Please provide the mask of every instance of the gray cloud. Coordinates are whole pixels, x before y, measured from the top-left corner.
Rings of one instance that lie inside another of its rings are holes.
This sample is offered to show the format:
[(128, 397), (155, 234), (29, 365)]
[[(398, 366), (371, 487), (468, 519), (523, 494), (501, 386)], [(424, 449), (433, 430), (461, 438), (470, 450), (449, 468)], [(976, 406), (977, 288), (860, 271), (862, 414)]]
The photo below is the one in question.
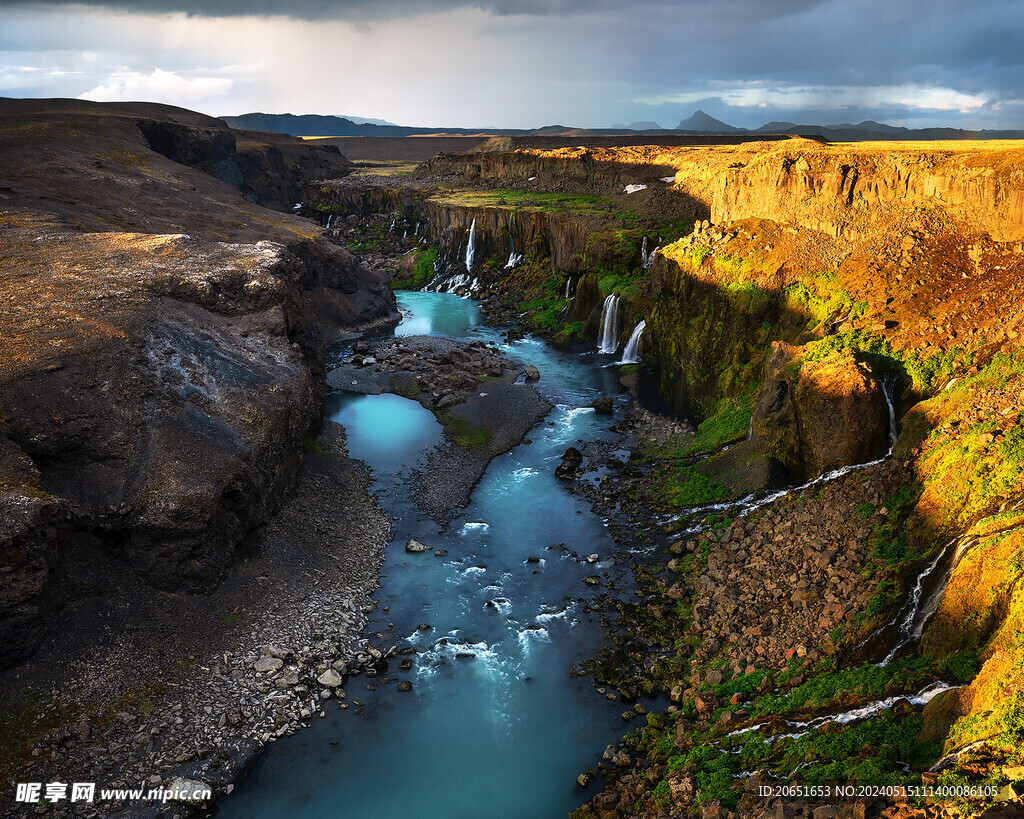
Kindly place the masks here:
[[(553, 122), (589, 126), (653, 119), (670, 127), (697, 107), (736, 125), (755, 126), (772, 119), (826, 123), (874, 118), (921, 124), (956, 124), (971, 127), (1024, 125), (1024, 5), (1015, 0), (790, 0), (642, 0), (634, 4), (613, 0), (295, 0), (111, 0), (104, 6), (65, 5), (49, 0), (29, 4), (0, 1), (0, 92), (25, 96), (28, 88), (71, 94), (163, 93), (186, 105), (190, 98), (220, 114), (256, 109), (377, 116), (410, 124), (535, 126)], [(82, 71), (44, 78), (12, 69), (18, 67)]]

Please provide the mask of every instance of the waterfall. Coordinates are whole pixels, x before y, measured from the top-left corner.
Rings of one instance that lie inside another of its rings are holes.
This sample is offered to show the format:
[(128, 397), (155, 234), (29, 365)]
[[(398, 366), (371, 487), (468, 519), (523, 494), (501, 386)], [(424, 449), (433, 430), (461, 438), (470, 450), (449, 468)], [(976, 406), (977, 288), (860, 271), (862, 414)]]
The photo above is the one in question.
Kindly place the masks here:
[(465, 258), (465, 263), (467, 271), (472, 272), (475, 249), (475, 216), (471, 225), (469, 239), (467, 246)]
[(638, 364), (642, 359), (642, 335), (646, 325), (645, 320), (642, 320), (636, 327), (632, 333), (625, 348), (621, 364)]
[(573, 281), (570, 275), (566, 282), (566, 285), (564, 298), (568, 300), (574, 298), (573, 287), (572, 289)]
[(660, 246), (656, 246), (653, 250), (648, 253), (648, 239), (646, 235), (642, 238), (641, 255), (641, 267), (644, 269), (650, 269), (653, 264), (655, 256), (660, 248)]
[(612, 294), (607, 297), (604, 302), (600, 322), (598, 352), (606, 354), (613, 354), (619, 347), (619, 312), (618, 295)]
[(893, 375), (889, 374), (883, 377), (882, 382), (883, 393), (887, 404), (889, 421), (888, 432), (888, 438), (890, 446), (889, 453), (891, 453), (897, 441), (898, 436), (897, 427), (897, 422), (892, 395), (892, 390), (894, 379)]
[(504, 269), (510, 269), (519, 265), (524, 259), (523, 255), (516, 254), (514, 244), (513, 234), (509, 233), (510, 255)]

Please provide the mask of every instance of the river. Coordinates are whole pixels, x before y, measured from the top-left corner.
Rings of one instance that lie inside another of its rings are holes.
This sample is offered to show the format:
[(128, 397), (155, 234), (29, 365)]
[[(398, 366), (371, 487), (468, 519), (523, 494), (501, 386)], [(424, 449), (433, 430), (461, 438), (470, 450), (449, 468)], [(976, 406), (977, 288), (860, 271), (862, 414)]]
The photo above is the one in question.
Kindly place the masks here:
[[(576, 775), (596, 765), (606, 744), (619, 740), (626, 727), (620, 715), (627, 708), (596, 693), (590, 678), (571, 678), (571, 666), (599, 650), (603, 636), (595, 617), (583, 613), (581, 602), (597, 593), (582, 578), (607, 571), (622, 586), (629, 568), (613, 564), (613, 542), (603, 521), (552, 476), (566, 447), (610, 435), (611, 417), (596, 414), (588, 405), (599, 396), (621, 392), (613, 369), (602, 368), (600, 358), (561, 351), (532, 338), (505, 345), (498, 329), (485, 326), (476, 303), (448, 294), (408, 292), (398, 294), (405, 318), (395, 334), (441, 335), (464, 340), (482, 339), (499, 347), (505, 356), (541, 371), (537, 388), (555, 407), (518, 447), (492, 460), (463, 514), (442, 530), (418, 512), (406, 477), (442, 435), (434, 416), (414, 401), (395, 396), (328, 395), (327, 415), (347, 428), (350, 455), (370, 465), (374, 476), (371, 490), (395, 525), (368, 630), (373, 646), (415, 647), (414, 668), (401, 672), (396, 656), (383, 678), (353, 677), (346, 681), (349, 710), (328, 701), (325, 717), (273, 745), (252, 772), (220, 807), (219, 816), (255, 819), (314, 817), (415, 817), (419, 819), (563, 817), (589, 797), (575, 782)], [(413, 536), (448, 554), (406, 554), (404, 544)], [(396, 691), (401, 680), (412, 682), (412, 692)], [(597, 565), (585, 562), (591, 553), (600, 556)]]

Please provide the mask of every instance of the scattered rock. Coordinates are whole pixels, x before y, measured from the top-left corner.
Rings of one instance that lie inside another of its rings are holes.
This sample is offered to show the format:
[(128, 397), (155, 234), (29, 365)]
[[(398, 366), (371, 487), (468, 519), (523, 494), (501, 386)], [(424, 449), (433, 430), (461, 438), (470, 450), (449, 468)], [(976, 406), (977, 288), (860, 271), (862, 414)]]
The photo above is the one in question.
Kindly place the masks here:
[(330, 668), (317, 677), (317, 682), (328, 688), (336, 688), (340, 686), (343, 681), (340, 675), (332, 668)]

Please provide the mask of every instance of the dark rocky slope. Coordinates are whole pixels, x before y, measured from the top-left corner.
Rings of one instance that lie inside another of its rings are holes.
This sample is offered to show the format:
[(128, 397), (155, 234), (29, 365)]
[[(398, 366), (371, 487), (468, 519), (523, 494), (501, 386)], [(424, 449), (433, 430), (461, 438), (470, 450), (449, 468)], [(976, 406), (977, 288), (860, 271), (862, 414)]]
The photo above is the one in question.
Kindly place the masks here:
[(323, 345), (340, 332), (385, 326), (397, 317), (389, 285), (345, 251), (324, 241), (308, 221), (262, 208), (251, 200), (286, 206), (308, 174), (348, 172), (341, 155), (274, 138), (260, 145), (250, 133), (240, 139), (219, 121), (163, 105), (97, 105), (74, 101), (3, 101), (0, 143), (0, 252), (5, 309), (0, 319), (5, 345), (0, 365), (0, 549), (5, 580), (0, 598), (0, 667), (20, 661), (33, 651), (65, 601), (104, 592), (109, 577), (126, 573), (163, 590), (208, 591), (218, 586), (241, 537), (274, 512), (297, 477), (303, 438), (320, 419), (324, 371)]

